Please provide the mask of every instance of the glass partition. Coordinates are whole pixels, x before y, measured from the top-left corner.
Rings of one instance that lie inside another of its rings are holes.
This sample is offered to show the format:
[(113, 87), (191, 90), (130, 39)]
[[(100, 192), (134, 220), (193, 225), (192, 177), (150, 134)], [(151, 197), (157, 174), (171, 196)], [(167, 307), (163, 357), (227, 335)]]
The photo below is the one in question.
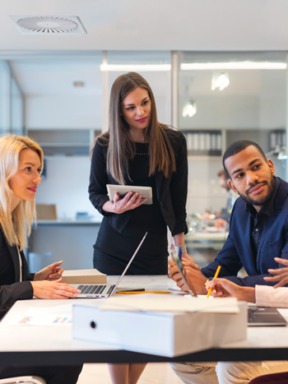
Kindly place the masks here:
[[(215, 247), (215, 242), (208, 240), (221, 231), (213, 226), (215, 222), (214, 215), (218, 215), (226, 209), (231, 192), (227, 186), (225, 178), (221, 173), (222, 168), (222, 155), (228, 146), (235, 141), (245, 139), (257, 142), (268, 156), (274, 161), (277, 176), (286, 180), (286, 76), (287, 69), (286, 53), (230, 53), (208, 53), (180, 52), (178, 59), (179, 66), (178, 71), (178, 127), (186, 134), (188, 150), (189, 179), (187, 211), (191, 218), (189, 227), (191, 233), (207, 232), (200, 247), (214, 248), (214, 257), (225, 241), (225, 232), (228, 227), (223, 228), (223, 242)], [(213, 220), (203, 220), (206, 218), (213, 218)], [(214, 230), (215, 234), (211, 235)]]
[(23, 97), (20, 89), (16, 81), (12, 76), (11, 78), (11, 99), (10, 97), (11, 112), (10, 117), (11, 115), (11, 133), (16, 133), (14, 134), (22, 135), (24, 132), (23, 121)]
[(10, 126), (10, 70), (8, 65), (6, 61), (0, 61), (0, 134), (6, 133), (9, 132)]
[(136, 72), (143, 76), (147, 80), (151, 87), (155, 97), (159, 122), (167, 124), (171, 124), (171, 73), (171, 53), (168, 51), (159, 52), (147, 51), (107, 51), (107, 67), (101, 67), (109, 72), (109, 94), (112, 85), (116, 78), (122, 74), (129, 72)]

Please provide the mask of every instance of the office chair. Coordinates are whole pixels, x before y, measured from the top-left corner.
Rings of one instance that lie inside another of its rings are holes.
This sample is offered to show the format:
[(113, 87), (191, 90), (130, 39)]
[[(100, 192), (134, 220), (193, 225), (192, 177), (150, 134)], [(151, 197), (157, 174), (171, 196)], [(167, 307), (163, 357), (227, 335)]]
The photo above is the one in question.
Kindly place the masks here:
[(46, 381), (43, 379), (39, 377), (33, 376), (23, 376), (19, 377), (9, 378), (4, 379), (0, 379), (0, 384), (46, 384)]

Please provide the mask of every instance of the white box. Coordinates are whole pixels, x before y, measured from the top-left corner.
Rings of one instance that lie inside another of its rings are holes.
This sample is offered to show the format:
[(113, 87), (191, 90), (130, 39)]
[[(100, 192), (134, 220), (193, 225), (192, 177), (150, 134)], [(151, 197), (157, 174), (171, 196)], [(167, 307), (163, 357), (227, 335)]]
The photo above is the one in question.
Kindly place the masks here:
[(246, 340), (247, 318), (247, 312), (246, 303), (239, 303), (239, 313), (235, 314), (229, 313), (207, 313), (199, 312), (191, 313), (145, 312), (115, 311), (101, 310), (94, 305), (73, 304), (73, 320), (72, 331), (73, 339), (108, 344), (119, 349), (164, 356), (172, 357), (190, 353), (200, 351), (232, 342)]

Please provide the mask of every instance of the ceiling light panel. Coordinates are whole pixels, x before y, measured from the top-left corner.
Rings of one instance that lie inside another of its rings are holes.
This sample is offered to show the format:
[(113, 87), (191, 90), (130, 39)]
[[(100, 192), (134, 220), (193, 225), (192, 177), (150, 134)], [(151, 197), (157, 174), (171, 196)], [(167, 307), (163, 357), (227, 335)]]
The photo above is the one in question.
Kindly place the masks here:
[(171, 65), (169, 64), (142, 64), (144, 65), (133, 64), (129, 65), (125, 64), (101, 64), (100, 67), (101, 71), (120, 71), (118, 72), (127, 71), (133, 71), (137, 72), (150, 71), (170, 71), (171, 69)]
[(287, 69), (287, 64), (282, 62), (258, 62), (245, 61), (241, 62), (226, 62), (204, 63), (181, 63), (181, 70), (280, 70)]
[(20, 33), (24, 35), (72, 35), (87, 34), (87, 32), (81, 21), (79, 17), (75, 16), (42, 16), (34, 15), (32, 16), (10, 16)]

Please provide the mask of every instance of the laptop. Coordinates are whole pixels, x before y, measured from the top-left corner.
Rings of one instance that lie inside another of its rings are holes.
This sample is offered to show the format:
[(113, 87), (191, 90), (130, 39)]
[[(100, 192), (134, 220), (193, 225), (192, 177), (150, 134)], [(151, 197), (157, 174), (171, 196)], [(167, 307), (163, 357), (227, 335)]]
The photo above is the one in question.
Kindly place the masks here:
[(249, 307), (247, 312), (248, 316), (248, 326), (250, 327), (254, 327), (281, 326), (286, 326), (287, 324), (286, 320), (284, 318), (279, 312), (276, 308), (262, 307), (258, 307), (254, 306), (256, 307)]
[(119, 285), (121, 281), (138, 252), (144, 241), (148, 233), (146, 232), (140, 243), (131, 258), (119, 279), (118, 280), (115, 285), (107, 284), (86, 284), (88, 285), (80, 284), (69, 284), (74, 287), (82, 291), (77, 295), (76, 299), (103, 299), (111, 297), (114, 293)]

